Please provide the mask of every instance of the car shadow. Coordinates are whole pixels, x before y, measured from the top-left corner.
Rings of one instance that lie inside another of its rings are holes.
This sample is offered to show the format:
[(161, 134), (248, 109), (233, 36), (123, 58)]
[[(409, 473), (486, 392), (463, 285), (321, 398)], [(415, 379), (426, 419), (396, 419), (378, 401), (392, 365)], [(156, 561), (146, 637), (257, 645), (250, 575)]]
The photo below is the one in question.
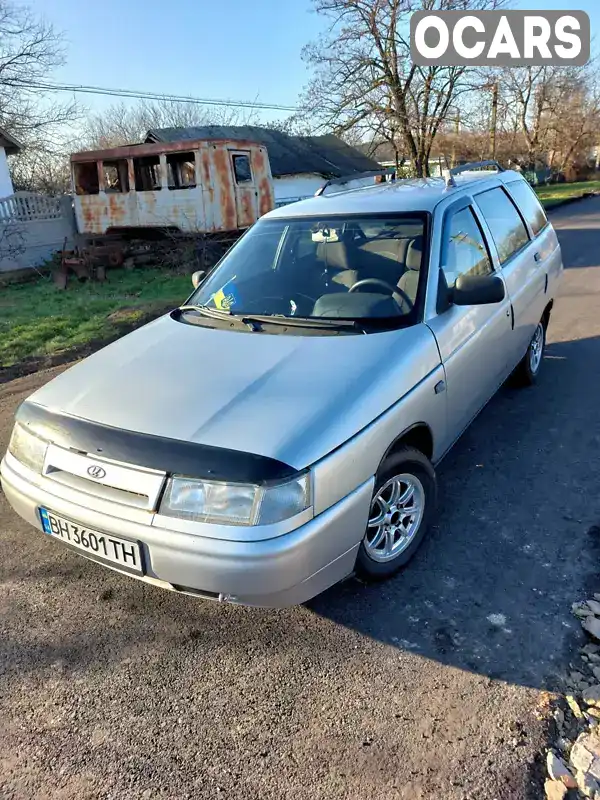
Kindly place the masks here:
[(355, 579), (330, 590), (309, 603), (313, 612), (376, 639), (458, 668), (532, 687), (556, 688), (565, 669), (567, 649), (583, 634), (569, 610), (587, 576), (591, 587), (599, 585), (600, 522), (600, 420), (598, 412), (600, 374), (584, 367), (600, 363), (600, 337), (553, 344), (547, 346), (543, 372), (537, 387), (520, 391), (505, 386), (477, 418), (439, 467), (440, 497), (439, 521), (412, 563), (387, 584), (361, 585)]

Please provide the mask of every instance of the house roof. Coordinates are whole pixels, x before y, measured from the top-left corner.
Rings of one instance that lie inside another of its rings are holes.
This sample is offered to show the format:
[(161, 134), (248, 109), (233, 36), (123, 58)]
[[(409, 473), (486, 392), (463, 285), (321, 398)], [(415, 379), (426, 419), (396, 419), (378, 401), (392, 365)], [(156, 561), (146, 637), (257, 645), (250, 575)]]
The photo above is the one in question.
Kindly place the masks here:
[(266, 146), (273, 176), (278, 177), (285, 175), (316, 173), (326, 177), (339, 177), (359, 172), (379, 169), (378, 163), (332, 134), (317, 136), (291, 136), (280, 131), (256, 126), (210, 126), (153, 129), (147, 132), (146, 142), (171, 142), (184, 140), (243, 139), (257, 142)]
[(2, 128), (0, 128), (0, 147), (4, 148), (7, 155), (11, 155), (19, 153), (23, 149), (23, 145), (21, 143)]

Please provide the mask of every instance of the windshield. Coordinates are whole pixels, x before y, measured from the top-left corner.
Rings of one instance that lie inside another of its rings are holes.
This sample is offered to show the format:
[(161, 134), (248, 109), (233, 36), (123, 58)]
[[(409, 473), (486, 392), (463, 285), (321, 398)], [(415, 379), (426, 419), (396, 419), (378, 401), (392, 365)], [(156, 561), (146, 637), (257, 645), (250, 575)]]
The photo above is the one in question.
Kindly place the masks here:
[(240, 315), (251, 315), (358, 320), (389, 318), (411, 325), (416, 315), (426, 230), (426, 215), (405, 215), (400, 216), (307, 218), (263, 220), (254, 225), (227, 254), (216, 269), (199, 287), (188, 302)]

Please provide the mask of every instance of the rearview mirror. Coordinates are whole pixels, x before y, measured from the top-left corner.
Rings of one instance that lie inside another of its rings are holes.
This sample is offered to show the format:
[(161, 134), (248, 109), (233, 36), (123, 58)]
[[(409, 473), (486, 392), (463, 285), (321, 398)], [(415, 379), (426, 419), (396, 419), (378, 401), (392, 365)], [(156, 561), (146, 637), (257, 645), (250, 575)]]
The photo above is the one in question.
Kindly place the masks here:
[(206, 274), (206, 270), (197, 270), (192, 275), (192, 283), (194, 288), (196, 289)]
[(455, 286), (452, 292), (452, 301), (455, 305), (464, 306), (491, 304), (501, 302), (505, 297), (505, 288), (503, 280), (499, 276), (491, 274), (480, 276), (475, 275), (471, 276), (465, 275), (461, 275), (456, 281)]

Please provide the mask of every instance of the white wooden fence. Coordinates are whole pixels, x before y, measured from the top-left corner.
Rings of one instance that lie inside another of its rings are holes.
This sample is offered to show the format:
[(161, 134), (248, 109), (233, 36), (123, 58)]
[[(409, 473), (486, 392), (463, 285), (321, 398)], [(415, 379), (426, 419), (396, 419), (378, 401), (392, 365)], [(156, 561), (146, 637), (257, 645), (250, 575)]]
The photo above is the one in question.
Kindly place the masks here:
[(61, 250), (65, 241), (71, 246), (76, 232), (76, 226), (71, 196), (52, 197), (26, 192), (18, 192), (13, 195), (0, 200), (0, 272), (39, 267), (57, 251)]
[(50, 197), (29, 192), (19, 192), (0, 200), (0, 221), (16, 220), (23, 222), (39, 220), (59, 219), (63, 216), (62, 201), (62, 197)]

